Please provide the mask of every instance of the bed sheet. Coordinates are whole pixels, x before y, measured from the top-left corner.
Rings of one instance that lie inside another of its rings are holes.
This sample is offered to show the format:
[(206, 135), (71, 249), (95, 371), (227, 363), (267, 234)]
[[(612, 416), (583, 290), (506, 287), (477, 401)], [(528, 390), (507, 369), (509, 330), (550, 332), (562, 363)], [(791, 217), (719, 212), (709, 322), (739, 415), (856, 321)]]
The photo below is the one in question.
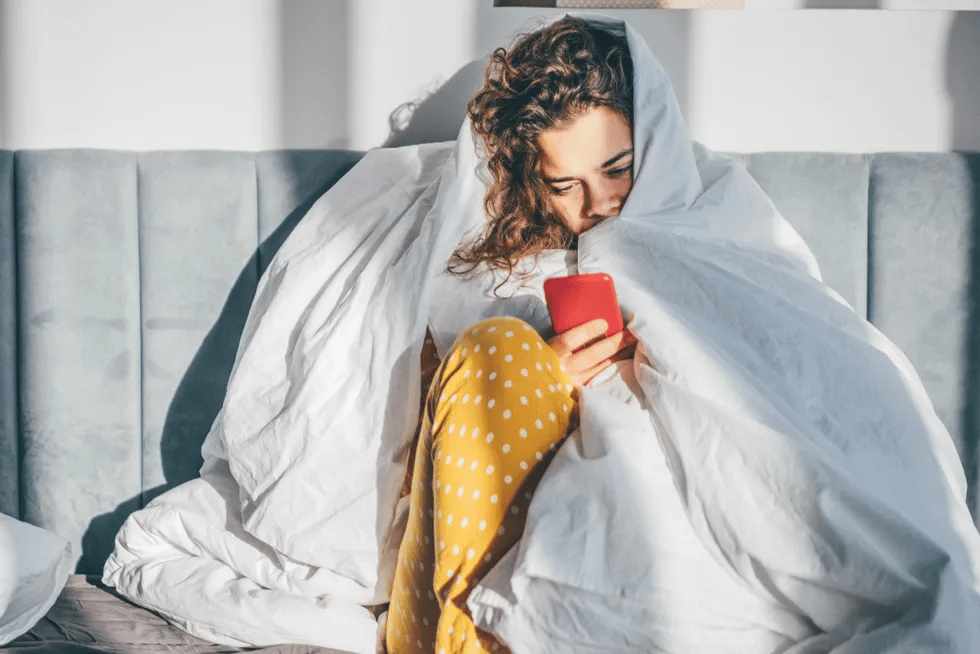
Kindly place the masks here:
[(158, 615), (123, 598), (101, 583), (97, 576), (71, 575), (53, 607), (31, 630), (4, 646), (0, 646), (0, 651), (21, 654), (225, 654), (241, 652), (251, 652), (261, 654), (349, 654), (340, 650), (305, 645), (287, 644), (258, 648), (239, 648), (215, 644), (195, 637), (169, 624)]

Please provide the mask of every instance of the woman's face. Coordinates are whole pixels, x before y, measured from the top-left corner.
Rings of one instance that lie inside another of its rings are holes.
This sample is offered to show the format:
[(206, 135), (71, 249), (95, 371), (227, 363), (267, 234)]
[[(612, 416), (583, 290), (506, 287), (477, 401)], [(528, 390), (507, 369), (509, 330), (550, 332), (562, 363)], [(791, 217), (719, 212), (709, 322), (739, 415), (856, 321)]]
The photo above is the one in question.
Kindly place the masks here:
[(563, 127), (543, 131), (538, 138), (540, 157), (540, 173), (549, 191), (550, 199), (559, 217), (576, 236), (604, 220), (619, 214), (633, 184), (633, 150), (631, 125), (621, 114), (607, 107), (592, 107)]

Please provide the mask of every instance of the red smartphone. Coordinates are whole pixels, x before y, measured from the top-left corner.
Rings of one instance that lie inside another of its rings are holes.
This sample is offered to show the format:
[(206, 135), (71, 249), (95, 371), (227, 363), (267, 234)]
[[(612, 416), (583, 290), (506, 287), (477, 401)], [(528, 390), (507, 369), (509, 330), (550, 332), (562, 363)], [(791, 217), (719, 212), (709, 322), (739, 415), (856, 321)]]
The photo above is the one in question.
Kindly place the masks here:
[(560, 333), (597, 318), (604, 318), (608, 325), (606, 336), (615, 334), (623, 330), (623, 319), (611, 276), (605, 273), (590, 273), (545, 279), (543, 286), (546, 302), (556, 334)]

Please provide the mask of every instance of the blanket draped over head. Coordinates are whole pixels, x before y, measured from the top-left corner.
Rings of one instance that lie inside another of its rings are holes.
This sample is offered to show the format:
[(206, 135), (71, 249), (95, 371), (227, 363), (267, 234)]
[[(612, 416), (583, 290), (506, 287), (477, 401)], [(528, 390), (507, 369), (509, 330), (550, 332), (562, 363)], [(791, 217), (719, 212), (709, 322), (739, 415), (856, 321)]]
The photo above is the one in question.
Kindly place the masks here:
[[(580, 638), (609, 638), (587, 651), (751, 652), (727, 618), (756, 608), (772, 614), (744, 618), (792, 638), (791, 652), (966, 652), (980, 642), (980, 540), (965, 504), (965, 478), (955, 451), (914, 370), (900, 351), (822, 282), (810, 251), (742, 167), (688, 139), (668, 78), (640, 36), (618, 19), (586, 15), (626, 34), (634, 64), (634, 186), (619, 216), (601, 223), (579, 238), (577, 269), (612, 274), (630, 329), (641, 343), (629, 367), (633, 403), (603, 393), (599, 382), (581, 389), (581, 427), (563, 445), (533, 497), (524, 537), (469, 598), (475, 620), (518, 651), (583, 651)], [(532, 276), (520, 301), (496, 301), (484, 280), (457, 279), (444, 272), (454, 248), (483, 229), (486, 173), (482, 150), (466, 122), (456, 142), (372, 151), (314, 205), (277, 254), (258, 286), (220, 413), (205, 443), (203, 476), (163, 495), (127, 520), (105, 569), (105, 582), (195, 634), (234, 645), (303, 642), (362, 652), (374, 651), (375, 618), (364, 606), (386, 602), (403, 522), (399, 494), (418, 411), (420, 347), (430, 316), (453, 315), (432, 329), (445, 342), (470, 322), (508, 307), (533, 324), (540, 315), (539, 278)], [(680, 548), (663, 544), (686, 532), (749, 601), (699, 612), (698, 569), (684, 569)], [(681, 509), (674, 523), (650, 507), (673, 502)], [(712, 625), (727, 625), (723, 640), (709, 638)]]

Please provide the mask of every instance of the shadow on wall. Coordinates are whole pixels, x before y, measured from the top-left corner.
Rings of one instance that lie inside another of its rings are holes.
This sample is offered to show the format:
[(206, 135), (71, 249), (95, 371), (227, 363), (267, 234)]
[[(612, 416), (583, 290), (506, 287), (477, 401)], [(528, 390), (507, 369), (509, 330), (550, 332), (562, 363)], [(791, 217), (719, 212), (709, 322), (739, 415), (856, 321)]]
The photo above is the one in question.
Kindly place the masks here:
[(481, 60), (475, 60), (465, 65), (432, 94), (423, 99), (404, 103), (395, 109), (389, 117), (390, 134), (384, 143), (384, 147), (398, 147), (406, 145), (447, 141), (456, 139), (466, 114), (467, 105), (470, 99), (482, 85), (485, 62)]
[(326, 148), (349, 148), (350, 119), (348, 101), (350, 94), (350, 58), (352, 49), (349, 36), (350, 4), (345, 0), (279, 0), (280, 82), (281, 142), (285, 148), (321, 147)]
[(980, 77), (977, 72), (980, 59), (980, 11), (957, 11), (955, 15), (949, 34), (947, 45), (946, 74), (946, 89), (949, 94), (952, 114), (951, 119), (950, 150), (980, 150), (980, 123), (977, 118), (980, 114)]

